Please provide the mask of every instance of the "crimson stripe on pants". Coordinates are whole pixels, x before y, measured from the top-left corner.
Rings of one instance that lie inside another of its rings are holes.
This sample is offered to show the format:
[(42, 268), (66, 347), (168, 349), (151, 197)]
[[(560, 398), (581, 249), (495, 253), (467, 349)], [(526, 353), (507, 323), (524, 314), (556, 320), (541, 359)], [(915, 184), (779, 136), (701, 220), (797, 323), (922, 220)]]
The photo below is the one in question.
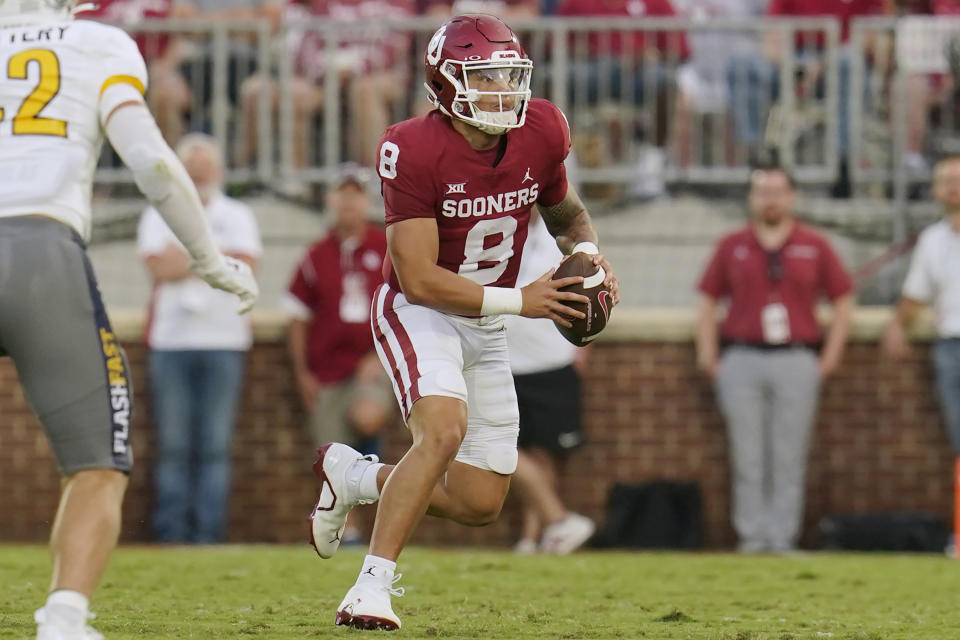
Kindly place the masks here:
[(409, 410), (411, 410), (414, 403), (421, 397), (418, 383), (420, 376), (416, 354), (409, 336), (393, 308), (393, 303), (396, 297), (397, 293), (391, 289), (387, 294), (385, 304), (384, 315), (395, 335), (401, 348), (406, 364), (410, 381), (410, 399)]
[(373, 306), (371, 313), (371, 324), (375, 337), (380, 345), (385, 354), (391, 370), (392, 375), (397, 386), (400, 405), (405, 419), (409, 416), (409, 408), (406, 404), (406, 396), (402, 377), (388, 340), (380, 328), (378, 320), (380, 313), (380, 308), (381, 290), (388, 286), (382, 283), (375, 292)]

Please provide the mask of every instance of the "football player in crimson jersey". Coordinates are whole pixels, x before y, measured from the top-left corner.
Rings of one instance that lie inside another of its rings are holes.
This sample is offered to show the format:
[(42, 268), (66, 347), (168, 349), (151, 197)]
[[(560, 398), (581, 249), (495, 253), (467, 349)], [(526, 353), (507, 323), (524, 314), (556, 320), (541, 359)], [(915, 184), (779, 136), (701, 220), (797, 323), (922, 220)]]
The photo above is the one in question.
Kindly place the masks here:
[(336, 551), (347, 513), (354, 504), (380, 501), (369, 550), (357, 581), (339, 606), (335, 623), (367, 629), (399, 629), (400, 621), (392, 609), (390, 596), (403, 593), (394, 587), (396, 560), (424, 512), (469, 525), (485, 525), (497, 519), (516, 465), (519, 416), (507, 353), (502, 313), (547, 318), (569, 325), (568, 318), (583, 317), (563, 303), (586, 299), (558, 290), (583, 278), (550, 279), (551, 272), (522, 289), (514, 288), (531, 210), (535, 203), (564, 254), (580, 251), (592, 254), (617, 302), (618, 282), (596, 246), (597, 237), (586, 209), (566, 180), (563, 163), (571, 144), (564, 114), (546, 100), (530, 100), (531, 65), (511, 28), (493, 16), (457, 16), (440, 27), (429, 43), (425, 57), (427, 91), (437, 110), (388, 128), (380, 143), (378, 167), (386, 209), (388, 255), (384, 265), (385, 283), (376, 292), (370, 318), (379, 356), (389, 374), (414, 443), (397, 466), (383, 465), (339, 443), (322, 446), (314, 470), (321, 484), (320, 498), (311, 517), (311, 539), (318, 553), (327, 559)]

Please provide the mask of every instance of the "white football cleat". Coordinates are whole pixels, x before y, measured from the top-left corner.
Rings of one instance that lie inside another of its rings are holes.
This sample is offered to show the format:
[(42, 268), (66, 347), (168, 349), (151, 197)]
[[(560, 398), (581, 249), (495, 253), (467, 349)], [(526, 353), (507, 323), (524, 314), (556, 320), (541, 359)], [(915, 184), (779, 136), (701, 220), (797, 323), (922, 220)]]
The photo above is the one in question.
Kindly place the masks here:
[(332, 442), (317, 449), (318, 459), (313, 465), (313, 471), (320, 483), (319, 499), (308, 519), (310, 523), (310, 541), (320, 557), (326, 559), (332, 557), (339, 547), (349, 511), (358, 504), (365, 504), (373, 501), (357, 498), (362, 471), (357, 470), (347, 473), (356, 462), (376, 463), (379, 459), (374, 455), (365, 456), (347, 445)]
[[(58, 618), (54, 619), (43, 607), (35, 611), (34, 617), (37, 624), (37, 631), (36, 640), (104, 640), (104, 636), (91, 627), (85, 624), (86, 620), (80, 620), (75, 625)], [(87, 619), (96, 617), (92, 614), (88, 614)]]
[(363, 630), (373, 630), (392, 631), (401, 629), (401, 621), (392, 609), (391, 596), (400, 597), (404, 595), (403, 587), (394, 588), (393, 586), (403, 575), (398, 573), (388, 584), (372, 580), (360, 581), (349, 590), (338, 608), (335, 624), (348, 626)]
[(593, 521), (588, 517), (574, 513), (570, 513), (561, 520), (545, 527), (541, 542), (541, 551), (558, 555), (566, 555), (580, 547), (594, 534), (596, 527)]

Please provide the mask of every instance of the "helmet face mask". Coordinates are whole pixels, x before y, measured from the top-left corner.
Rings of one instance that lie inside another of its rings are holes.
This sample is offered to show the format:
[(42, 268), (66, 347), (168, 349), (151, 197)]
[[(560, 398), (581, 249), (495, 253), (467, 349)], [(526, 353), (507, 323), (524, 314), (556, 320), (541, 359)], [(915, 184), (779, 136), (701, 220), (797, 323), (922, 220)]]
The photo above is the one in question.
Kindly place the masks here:
[(494, 61), (445, 62), (440, 71), (457, 90), (451, 106), (455, 116), (489, 133), (496, 135), (508, 129), (522, 126), (525, 118), (526, 105), (530, 98), (529, 86), (532, 67), (531, 61), (522, 59), (512, 51), (501, 52), (515, 56), (504, 56)]
[(432, 103), (448, 116), (464, 121), (491, 135), (497, 135), (524, 125), (526, 109), (531, 95), (529, 87), (533, 64), (526, 56), (515, 34), (496, 17), (485, 16), (460, 16), (449, 21), (436, 32), (428, 45), (425, 61), (428, 97)]

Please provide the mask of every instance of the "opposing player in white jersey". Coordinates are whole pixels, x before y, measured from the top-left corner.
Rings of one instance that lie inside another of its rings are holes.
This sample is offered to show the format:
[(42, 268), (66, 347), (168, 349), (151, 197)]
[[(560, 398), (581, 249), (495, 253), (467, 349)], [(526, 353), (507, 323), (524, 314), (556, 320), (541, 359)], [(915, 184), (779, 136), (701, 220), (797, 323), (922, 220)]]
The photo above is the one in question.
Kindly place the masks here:
[(28, 399), (43, 425), (64, 479), (59, 507), (51, 534), (53, 569), (49, 598), (36, 615), (38, 640), (92, 640), (104, 637), (87, 625), (88, 603), (118, 538), (123, 497), (132, 460), (128, 439), (132, 398), (128, 366), (109, 324), (85, 248), (91, 228), (91, 191), (94, 170), (105, 135), (134, 176), (138, 185), (193, 257), (193, 270), (213, 286), (239, 295), (239, 312), (251, 309), (259, 290), (247, 265), (222, 256), (214, 244), (197, 193), (180, 162), (163, 140), (143, 100), (148, 75), (135, 43), (121, 30), (93, 22), (73, 20), (73, 0), (4, 0), (0, 5), (0, 353), (12, 357)]
[(358, 578), (338, 608), (336, 623), (366, 629), (398, 629), (401, 623), (391, 606), (396, 560), (424, 512), (473, 526), (491, 523), (498, 516), (517, 462), (518, 408), (508, 359), (502, 313), (551, 318), (564, 323), (580, 314), (563, 302), (586, 299), (559, 289), (583, 278), (550, 279), (550, 272), (521, 290), (515, 284), (532, 206), (537, 205), (563, 252), (592, 253), (617, 301), (617, 281), (596, 246), (597, 237), (585, 207), (566, 179), (563, 162), (570, 148), (569, 130), (561, 111), (545, 100), (530, 100), (529, 82), (532, 66), (512, 29), (493, 16), (455, 16), (432, 37), (425, 56), (426, 87), (438, 110), (387, 128), (379, 148), (379, 167), (385, 204), (389, 254), (385, 266), (385, 282), (375, 296), (371, 320), (379, 355), (390, 376), (414, 443), (396, 467), (382, 466), (340, 443), (323, 446), (314, 468), (323, 488), (312, 517), (311, 539), (321, 557), (330, 557), (336, 550), (348, 510), (359, 502), (380, 500), (369, 551)]

